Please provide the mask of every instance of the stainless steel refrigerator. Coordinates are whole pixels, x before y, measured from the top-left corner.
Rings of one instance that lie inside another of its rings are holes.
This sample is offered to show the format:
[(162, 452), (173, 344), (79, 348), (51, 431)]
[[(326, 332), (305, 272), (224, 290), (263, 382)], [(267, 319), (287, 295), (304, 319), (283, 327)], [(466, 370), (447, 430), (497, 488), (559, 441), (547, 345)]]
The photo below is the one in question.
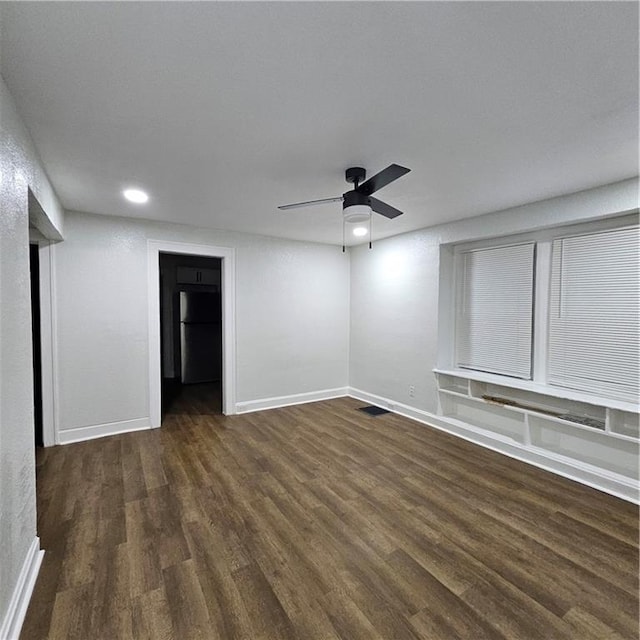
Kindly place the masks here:
[(222, 347), (221, 320), (221, 302), (219, 293), (201, 292), (184, 292), (180, 293), (181, 382), (187, 384), (216, 381), (220, 381), (221, 373)]

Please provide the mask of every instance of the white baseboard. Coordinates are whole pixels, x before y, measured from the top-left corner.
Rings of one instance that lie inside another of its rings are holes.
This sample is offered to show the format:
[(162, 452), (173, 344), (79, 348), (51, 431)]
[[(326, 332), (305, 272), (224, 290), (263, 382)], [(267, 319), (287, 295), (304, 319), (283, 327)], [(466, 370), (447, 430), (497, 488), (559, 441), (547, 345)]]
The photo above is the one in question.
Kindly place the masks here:
[(239, 414), (300, 404), (348, 396), (348, 387), (340, 387), (342, 388), (329, 389), (277, 397), (274, 397), (236, 403), (236, 413)]
[(373, 394), (354, 388), (349, 388), (348, 392), (349, 396), (390, 410), (395, 413), (459, 437), (484, 447), (615, 496), (636, 504), (640, 503), (638, 483), (633, 479), (575, 460), (546, 451), (537, 447), (523, 445), (505, 437), (487, 430), (478, 428), (458, 420), (437, 415)]
[(39, 545), (39, 538), (35, 536), (25, 559), (0, 629), (0, 640), (18, 640), (22, 626), (35, 584), (44, 554)]
[(92, 425), (63, 430), (58, 431), (57, 444), (68, 444), (108, 436), (130, 432), (151, 429), (150, 419), (147, 417), (96, 425)]

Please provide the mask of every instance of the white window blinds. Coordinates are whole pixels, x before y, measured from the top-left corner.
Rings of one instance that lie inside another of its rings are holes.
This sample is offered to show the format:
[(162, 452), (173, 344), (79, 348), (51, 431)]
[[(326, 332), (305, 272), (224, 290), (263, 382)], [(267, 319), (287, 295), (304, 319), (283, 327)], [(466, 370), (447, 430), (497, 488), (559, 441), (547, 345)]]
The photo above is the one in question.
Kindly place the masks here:
[(552, 247), (552, 260), (548, 364), (547, 378), (550, 384), (586, 391), (616, 398), (637, 401), (639, 389), (638, 291), (639, 283), (639, 228), (626, 228), (554, 240)]
[(521, 244), (468, 251), (460, 254), (460, 278), (458, 282), (458, 292), (456, 328), (457, 362), (459, 367), (530, 379), (532, 366), (532, 331), (535, 243)]

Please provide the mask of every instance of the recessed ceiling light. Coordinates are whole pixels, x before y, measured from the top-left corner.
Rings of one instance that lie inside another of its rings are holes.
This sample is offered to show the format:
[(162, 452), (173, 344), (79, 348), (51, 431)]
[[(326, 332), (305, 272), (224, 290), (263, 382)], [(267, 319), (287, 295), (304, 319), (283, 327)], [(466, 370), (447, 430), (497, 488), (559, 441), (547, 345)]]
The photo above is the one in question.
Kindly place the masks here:
[(130, 188), (123, 191), (123, 196), (129, 201), (138, 204), (146, 203), (150, 199), (147, 193), (139, 189)]
[(355, 227), (353, 230), (353, 235), (358, 236), (364, 236), (366, 235), (368, 231), (367, 231), (366, 227)]

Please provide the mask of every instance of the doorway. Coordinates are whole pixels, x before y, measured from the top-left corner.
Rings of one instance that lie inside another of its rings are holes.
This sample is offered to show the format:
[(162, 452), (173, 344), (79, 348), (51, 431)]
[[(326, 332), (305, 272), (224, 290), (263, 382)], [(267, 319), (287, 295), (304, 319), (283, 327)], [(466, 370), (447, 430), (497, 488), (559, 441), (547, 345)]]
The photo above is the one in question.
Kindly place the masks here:
[(163, 371), (163, 343), (160, 318), (161, 314), (160, 257), (161, 253), (183, 256), (196, 256), (219, 259), (220, 269), (220, 292), (222, 347), (221, 386), (221, 411), (223, 415), (235, 415), (235, 252), (234, 248), (148, 239), (147, 245), (148, 271), (149, 369), (149, 418), (151, 428), (161, 427), (162, 411), (162, 383), (166, 368)]
[(177, 414), (222, 414), (222, 259), (214, 257), (159, 252), (159, 261), (161, 371), (162, 375), (161, 394), (162, 420), (167, 413)]
[(44, 447), (43, 426), (43, 405), (42, 382), (41, 320), (40, 297), (40, 279), (39, 248), (38, 244), (30, 243), (29, 248), (30, 280), (30, 288), (32, 323), (32, 347), (33, 371), (34, 428), (35, 447)]

